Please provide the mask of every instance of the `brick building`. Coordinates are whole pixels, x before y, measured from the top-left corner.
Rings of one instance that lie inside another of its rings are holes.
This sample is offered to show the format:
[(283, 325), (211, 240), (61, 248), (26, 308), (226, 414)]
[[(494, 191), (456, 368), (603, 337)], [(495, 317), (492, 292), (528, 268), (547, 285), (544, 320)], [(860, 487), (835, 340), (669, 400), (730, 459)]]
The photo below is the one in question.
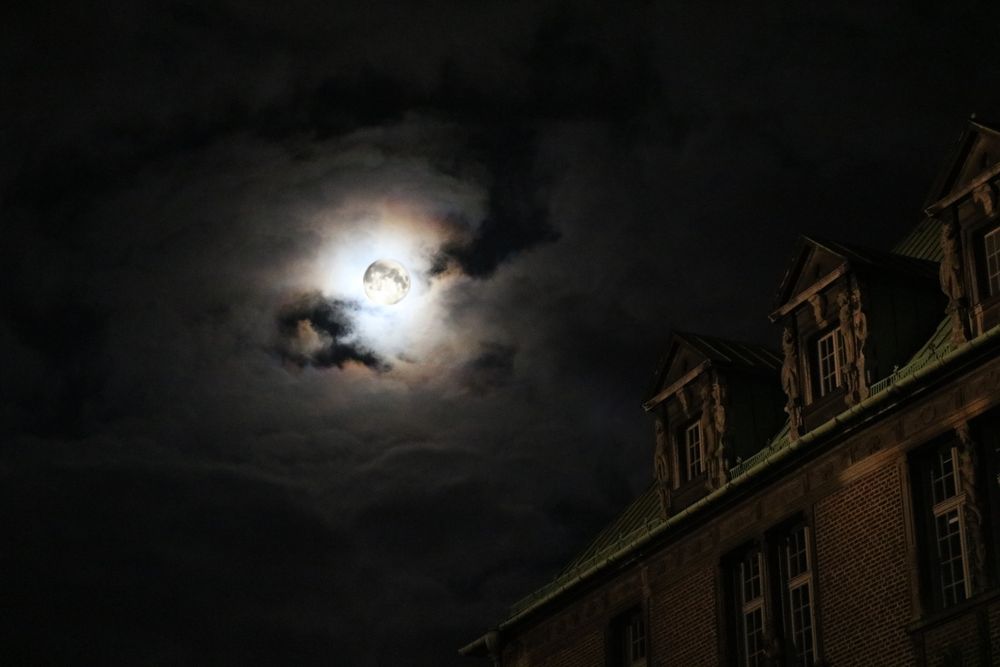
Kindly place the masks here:
[(649, 487), (547, 585), (515, 604), (498, 626), (460, 650), (506, 667), (537, 665), (636, 667), (718, 665), (1000, 665), (1000, 203), (1000, 129), (971, 120), (927, 201), (925, 219), (890, 252), (807, 238), (799, 240), (769, 316), (779, 332), (780, 350), (688, 333), (674, 333), (643, 407), (654, 422), (653, 480)]

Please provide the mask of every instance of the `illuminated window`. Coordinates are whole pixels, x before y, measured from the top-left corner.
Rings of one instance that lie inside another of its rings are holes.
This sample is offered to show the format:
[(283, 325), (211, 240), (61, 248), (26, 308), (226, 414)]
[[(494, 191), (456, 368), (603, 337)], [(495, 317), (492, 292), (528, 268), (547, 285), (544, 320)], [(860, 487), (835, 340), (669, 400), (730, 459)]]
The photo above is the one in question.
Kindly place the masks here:
[(985, 252), (986, 270), (989, 288), (989, 294), (992, 296), (1000, 294), (1000, 227), (986, 234), (984, 238), (985, 244)]
[(820, 337), (817, 342), (817, 378), (820, 397), (825, 396), (841, 386), (841, 370), (843, 362), (843, 347), (839, 330), (834, 330)]

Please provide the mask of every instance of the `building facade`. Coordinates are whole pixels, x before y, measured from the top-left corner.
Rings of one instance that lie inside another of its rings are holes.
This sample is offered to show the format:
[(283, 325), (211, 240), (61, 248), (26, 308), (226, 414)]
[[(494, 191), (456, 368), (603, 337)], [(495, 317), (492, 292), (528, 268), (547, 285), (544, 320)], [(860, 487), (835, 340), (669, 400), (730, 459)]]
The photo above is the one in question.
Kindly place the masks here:
[(460, 651), (504, 667), (551, 666), (651, 667), (714, 665), (936, 665), (1000, 666), (1000, 142), (1000, 129), (972, 120), (925, 203), (926, 218), (890, 252), (807, 238), (799, 240), (769, 316), (779, 332), (779, 350), (675, 331), (643, 407), (655, 425), (651, 485), (547, 585), (512, 606), (506, 619)]

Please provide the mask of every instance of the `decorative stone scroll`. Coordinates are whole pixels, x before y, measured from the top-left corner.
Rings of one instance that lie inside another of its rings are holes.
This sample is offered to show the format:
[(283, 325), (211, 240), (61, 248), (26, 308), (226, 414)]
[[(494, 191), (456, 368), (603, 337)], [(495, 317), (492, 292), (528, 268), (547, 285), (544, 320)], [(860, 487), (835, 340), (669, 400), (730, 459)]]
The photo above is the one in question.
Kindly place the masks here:
[(972, 197), (973, 201), (980, 206), (986, 216), (991, 217), (995, 210), (995, 195), (993, 189), (989, 183), (984, 183), (973, 190)]
[(967, 546), (970, 558), (969, 567), (972, 577), (972, 586), (974, 594), (990, 588), (990, 583), (986, 552), (984, 519), (977, 478), (978, 446), (972, 439), (968, 423), (963, 421), (954, 428), (959, 441), (957, 449), (958, 457), (958, 474), (964, 499), (964, 516), (967, 529)]
[(826, 297), (822, 292), (818, 292), (809, 297), (808, 301), (812, 309), (814, 320), (818, 329), (823, 329), (827, 327), (828, 323), (825, 316), (827, 305)]
[(686, 385), (677, 390), (676, 397), (686, 418), (689, 417), (691, 413), (692, 402), (689, 388)]
[(942, 222), (940, 242), (942, 253), (942, 259), (939, 269), (939, 277), (941, 288), (949, 301), (946, 310), (951, 323), (951, 332), (952, 342), (957, 345), (964, 343), (968, 340), (967, 319), (967, 301), (964, 286), (962, 280), (962, 267), (956, 226), (950, 222)]
[(789, 418), (789, 432), (791, 440), (797, 440), (802, 426), (800, 399), (801, 386), (800, 381), (797, 348), (794, 334), (790, 327), (786, 326), (783, 331), (782, 342), (782, 348), (784, 359), (781, 370), (781, 376), (782, 388), (787, 398), (785, 410)]

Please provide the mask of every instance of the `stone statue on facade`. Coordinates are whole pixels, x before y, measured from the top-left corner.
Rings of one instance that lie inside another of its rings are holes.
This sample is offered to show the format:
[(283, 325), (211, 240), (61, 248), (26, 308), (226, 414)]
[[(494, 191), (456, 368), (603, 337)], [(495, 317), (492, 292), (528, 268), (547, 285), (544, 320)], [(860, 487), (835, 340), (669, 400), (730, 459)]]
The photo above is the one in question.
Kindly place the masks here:
[(942, 253), (942, 258), (939, 268), (939, 277), (941, 288), (949, 301), (946, 311), (951, 321), (952, 341), (956, 346), (968, 341), (968, 333), (966, 329), (966, 296), (961, 276), (962, 268), (956, 227), (953, 223), (943, 222), (941, 228), (940, 244)]
[(717, 375), (711, 383), (709, 407), (711, 430), (710, 448), (707, 455), (708, 477), (706, 484), (710, 490), (721, 488), (728, 482), (728, 468), (726, 464), (726, 455), (725, 442), (727, 433), (726, 431), (725, 390)]
[(855, 357), (854, 366), (857, 378), (857, 400), (865, 400), (869, 395), (867, 377), (865, 347), (868, 335), (867, 319), (862, 306), (860, 288), (854, 283), (851, 292), (852, 323), (855, 340)]
[(655, 421), (655, 432), (656, 446), (654, 454), (654, 474), (656, 478), (656, 484), (657, 492), (660, 502), (662, 515), (664, 519), (670, 516), (671, 500), (671, 481), (669, 461), (669, 446), (663, 421), (657, 417)]
[(971, 435), (968, 423), (963, 421), (954, 428), (960, 444), (957, 448), (958, 460), (958, 475), (960, 483), (960, 491), (964, 496), (964, 511), (970, 557), (969, 567), (972, 574), (973, 592), (979, 592), (989, 587), (989, 575), (988, 571), (985, 539), (986, 535), (976, 472), (977, 464), (977, 447)]
[(782, 342), (782, 348), (784, 359), (781, 370), (781, 376), (782, 388), (787, 398), (785, 410), (789, 418), (789, 432), (792, 439), (797, 439), (801, 428), (801, 417), (799, 405), (800, 391), (800, 385), (797, 354), (795, 337), (790, 327), (786, 326), (783, 331)]
[(846, 401), (848, 405), (853, 405), (856, 401), (858, 386), (858, 380), (855, 366), (856, 352), (856, 340), (854, 334), (853, 314), (849, 295), (846, 291), (842, 291), (837, 294), (838, 314), (838, 329), (840, 333), (840, 343), (843, 347), (841, 363), (843, 364), (841, 371), (843, 379), (846, 385)]

